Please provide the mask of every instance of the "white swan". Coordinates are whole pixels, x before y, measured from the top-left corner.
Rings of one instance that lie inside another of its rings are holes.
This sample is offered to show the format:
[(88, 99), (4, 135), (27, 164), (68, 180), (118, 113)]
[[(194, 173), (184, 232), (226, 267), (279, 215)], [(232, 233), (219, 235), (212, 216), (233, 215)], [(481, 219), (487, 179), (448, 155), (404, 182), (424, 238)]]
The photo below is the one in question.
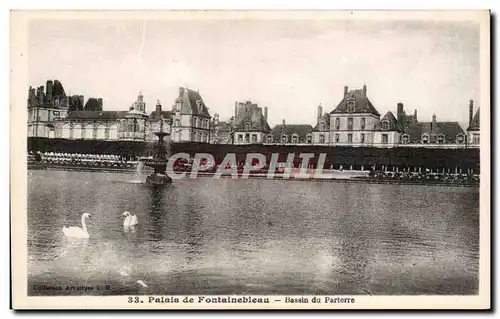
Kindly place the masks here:
[(131, 215), (130, 212), (126, 211), (121, 216), (125, 218), (124, 221), (123, 226), (125, 227), (134, 226), (138, 224), (138, 220), (136, 215)]
[(81, 218), (82, 226), (82, 228), (78, 227), (63, 227), (63, 232), (66, 237), (81, 238), (89, 238), (89, 233), (88, 233), (85, 221), (86, 218), (90, 218), (91, 214), (87, 213), (83, 213)]

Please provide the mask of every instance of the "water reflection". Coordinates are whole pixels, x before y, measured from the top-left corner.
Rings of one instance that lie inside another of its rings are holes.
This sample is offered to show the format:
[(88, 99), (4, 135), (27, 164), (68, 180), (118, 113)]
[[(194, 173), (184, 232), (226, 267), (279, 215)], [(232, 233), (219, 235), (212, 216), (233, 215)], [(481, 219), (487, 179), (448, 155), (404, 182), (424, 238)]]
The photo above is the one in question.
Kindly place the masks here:
[[(333, 294), (475, 294), (478, 288), (479, 197), (477, 190), (398, 185), (339, 184), (323, 182), (211, 179), (182, 180), (158, 189), (126, 182), (133, 177), (114, 174), (38, 171), (29, 177), (28, 217), (29, 294), (40, 294), (33, 289), (33, 284), (74, 283), (111, 283), (114, 288), (109, 294), (145, 293), (150, 294), (308, 294), (312, 293)], [(89, 229), (90, 239), (74, 241), (65, 238), (61, 230), (64, 225), (78, 225), (82, 212), (92, 213)], [(135, 229), (124, 229), (121, 215), (126, 210), (137, 215), (139, 222)], [(138, 285), (137, 280), (143, 280), (148, 287)]]

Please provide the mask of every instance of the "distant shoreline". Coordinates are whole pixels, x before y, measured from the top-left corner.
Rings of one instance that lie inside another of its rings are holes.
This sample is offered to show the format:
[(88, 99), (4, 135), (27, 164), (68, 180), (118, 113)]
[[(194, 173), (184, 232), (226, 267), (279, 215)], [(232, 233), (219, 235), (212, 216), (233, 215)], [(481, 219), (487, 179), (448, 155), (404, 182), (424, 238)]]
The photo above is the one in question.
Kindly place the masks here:
[[(341, 183), (354, 183), (377, 184), (417, 185), (432, 186), (459, 187), (470, 187), (479, 188), (479, 182), (472, 182), (468, 181), (464, 182), (460, 181), (454, 182), (447, 182), (440, 180), (411, 180), (389, 179), (379, 179), (372, 177), (335, 178), (316, 178), (312, 177), (306, 178), (299, 178), (291, 176), (288, 179), (283, 177), (281, 173), (275, 173), (272, 179), (277, 180), (310, 181), (332, 182)], [(136, 168), (114, 168), (92, 167), (82, 167), (57, 165), (35, 164), (28, 164), (28, 170), (42, 170), (65, 171), (91, 172), (112, 173), (117, 173), (132, 174), (136, 173)], [(248, 178), (254, 178), (267, 179), (267, 173), (250, 173)], [(207, 172), (198, 172), (198, 177), (202, 177), (207, 178), (212, 177), (215, 173)], [(142, 173), (146, 175), (153, 172), (147, 171)], [(231, 179), (231, 176), (223, 176), (222, 178)], [(185, 173), (189, 175), (189, 171)]]

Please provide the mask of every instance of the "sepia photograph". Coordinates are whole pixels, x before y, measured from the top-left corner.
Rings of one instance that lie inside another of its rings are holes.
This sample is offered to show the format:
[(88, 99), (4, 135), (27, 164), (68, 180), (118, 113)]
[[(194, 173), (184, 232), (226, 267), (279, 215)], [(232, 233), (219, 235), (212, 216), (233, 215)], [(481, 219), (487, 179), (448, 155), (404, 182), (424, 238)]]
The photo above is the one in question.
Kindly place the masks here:
[(490, 15), (489, 11), (358, 11), (67, 11), (11, 11), (11, 179), (11, 213), (14, 308), (79, 308), (74, 297), (88, 297), (90, 308), (319, 309), (410, 308), (486, 309), (490, 308), (490, 70)]

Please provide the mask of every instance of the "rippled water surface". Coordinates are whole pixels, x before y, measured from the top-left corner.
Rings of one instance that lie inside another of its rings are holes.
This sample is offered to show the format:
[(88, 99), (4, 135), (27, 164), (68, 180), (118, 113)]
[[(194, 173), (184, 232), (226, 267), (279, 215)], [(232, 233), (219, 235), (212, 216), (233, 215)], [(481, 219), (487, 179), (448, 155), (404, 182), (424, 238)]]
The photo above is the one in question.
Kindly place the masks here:
[[(479, 191), (474, 188), (452, 188), (427, 186), (352, 184), (312, 181), (288, 181), (256, 179), (242, 180), (200, 178), (196, 180), (178, 180), (161, 190), (147, 187), (132, 174), (69, 172), (60, 171), (29, 171), (28, 207), (28, 291), (30, 295), (67, 294), (366, 294), (478, 294)], [(88, 240), (69, 240), (62, 232), (62, 226), (81, 226), (81, 216), (85, 211), (93, 215), (87, 222), (90, 235)], [(125, 232), (122, 225), (121, 213), (126, 210), (136, 213), (140, 222), (136, 230)], [(90, 292), (50, 289), (69, 286), (94, 287)], [(136, 283), (141, 279), (147, 287)]]

